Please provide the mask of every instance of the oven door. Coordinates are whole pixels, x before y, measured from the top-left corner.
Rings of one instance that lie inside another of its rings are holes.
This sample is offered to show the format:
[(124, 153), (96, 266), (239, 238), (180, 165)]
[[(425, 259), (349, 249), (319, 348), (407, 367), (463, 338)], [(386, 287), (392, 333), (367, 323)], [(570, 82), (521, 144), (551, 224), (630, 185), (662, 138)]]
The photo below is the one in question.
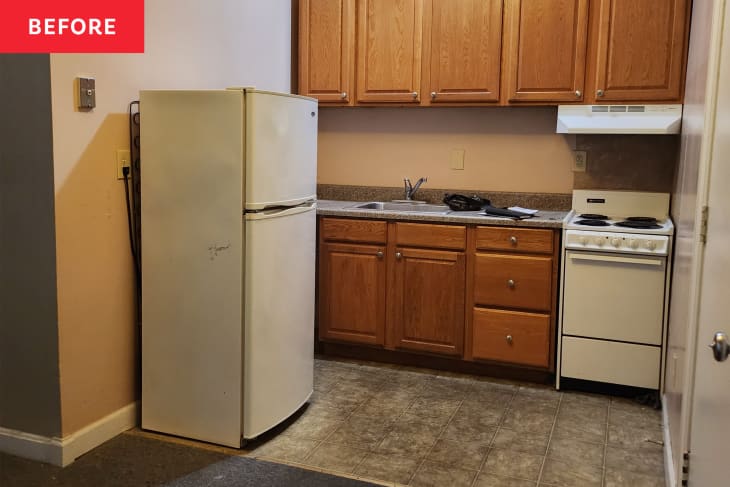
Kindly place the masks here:
[(613, 340), (644, 344), (661, 345), (664, 307), (666, 256), (628, 255), (567, 250), (565, 254), (562, 331), (563, 335)]

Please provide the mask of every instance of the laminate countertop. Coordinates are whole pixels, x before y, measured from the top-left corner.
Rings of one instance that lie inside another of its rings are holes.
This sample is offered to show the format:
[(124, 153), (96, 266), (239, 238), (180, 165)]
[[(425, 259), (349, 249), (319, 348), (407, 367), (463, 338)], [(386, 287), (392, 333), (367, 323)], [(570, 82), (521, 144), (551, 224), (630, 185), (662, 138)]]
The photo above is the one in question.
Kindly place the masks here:
[(477, 211), (453, 211), (449, 210), (443, 213), (408, 212), (366, 209), (354, 208), (354, 206), (365, 203), (360, 201), (317, 200), (317, 214), (323, 216), (344, 217), (370, 219), (393, 220), (471, 224), (485, 225), (535, 227), (561, 229), (569, 211), (540, 211), (532, 217), (524, 220), (516, 220), (509, 218), (487, 216)]

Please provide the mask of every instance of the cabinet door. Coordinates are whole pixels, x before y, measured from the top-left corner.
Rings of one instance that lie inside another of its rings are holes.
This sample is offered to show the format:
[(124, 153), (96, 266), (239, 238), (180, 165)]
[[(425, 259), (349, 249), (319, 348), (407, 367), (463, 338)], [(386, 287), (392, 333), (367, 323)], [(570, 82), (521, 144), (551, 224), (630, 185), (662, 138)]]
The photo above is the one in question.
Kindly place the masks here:
[(463, 348), (465, 273), (465, 256), (463, 252), (420, 250), (399, 247), (395, 252), (389, 299), (393, 302), (389, 305), (388, 327), (393, 330), (395, 337), (395, 346), (399, 348), (461, 356)]
[(422, 0), (358, 0), (357, 7), (357, 102), (378, 102), (419, 103), (420, 95), (418, 91), (420, 87), (422, 41)]
[(320, 248), (319, 307), (319, 337), (325, 339), (380, 345), (384, 345), (386, 274), (384, 254), (386, 246), (323, 243)]
[(427, 43), (424, 53), (424, 77), (427, 81), (428, 96), (424, 99), (424, 103), (461, 102), (497, 102), (499, 97), (502, 21), (502, 1), (464, 0), (431, 0), (425, 3), (425, 28)]
[(588, 25), (588, 0), (506, 0), (504, 43), (504, 81), (508, 102), (569, 102), (582, 101), (583, 97)]
[(688, 0), (639, 1), (635, 0), (600, 0), (596, 2), (597, 10), (593, 14), (594, 42), (592, 46), (592, 71), (595, 78), (591, 95), (595, 97), (595, 101), (681, 101), (684, 68)]
[(352, 92), (354, 81), (354, 47), (355, 19), (354, 0), (300, 0), (299, 21), (299, 94), (316, 98), (322, 103), (351, 104), (354, 99)]

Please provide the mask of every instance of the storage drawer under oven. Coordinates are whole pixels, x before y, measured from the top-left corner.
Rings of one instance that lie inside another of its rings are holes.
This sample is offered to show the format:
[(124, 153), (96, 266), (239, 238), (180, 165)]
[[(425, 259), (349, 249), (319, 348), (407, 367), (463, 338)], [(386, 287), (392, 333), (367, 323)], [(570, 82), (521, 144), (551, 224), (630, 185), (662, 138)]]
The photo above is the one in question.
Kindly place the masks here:
[(655, 345), (662, 345), (662, 335), (665, 292), (666, 257), (586, 252), (567, 250), (565, 254), (562, 324), (562, 334)]

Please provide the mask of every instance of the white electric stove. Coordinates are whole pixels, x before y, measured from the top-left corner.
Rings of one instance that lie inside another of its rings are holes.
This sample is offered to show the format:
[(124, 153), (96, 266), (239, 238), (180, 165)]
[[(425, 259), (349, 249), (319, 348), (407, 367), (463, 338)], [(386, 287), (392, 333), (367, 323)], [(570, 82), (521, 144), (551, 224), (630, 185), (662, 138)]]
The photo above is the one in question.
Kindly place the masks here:
[(669, 277), (670, 273), (673, 224), (669, 216), (669, 194), (663, 193), (593, 190), (574, 190), (572, 209), (563, 228), (563, 242), (556, 387), (560, 388), (561, 378), (571, 378), (658, 390), (663, 390)]

